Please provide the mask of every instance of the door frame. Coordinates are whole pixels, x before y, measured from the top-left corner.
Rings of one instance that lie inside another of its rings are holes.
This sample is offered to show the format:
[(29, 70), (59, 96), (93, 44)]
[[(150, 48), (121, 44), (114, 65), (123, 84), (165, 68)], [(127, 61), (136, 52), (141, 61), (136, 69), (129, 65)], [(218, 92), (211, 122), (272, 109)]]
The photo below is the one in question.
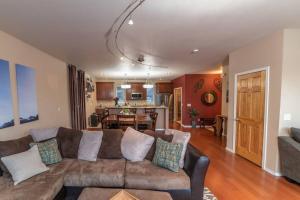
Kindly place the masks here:
[(173, 89), (174, 99), (174, 106), (173, 104), (174, 108), (174, 115), (173, 113), (174, 120), (173, 121), (178, 122), (178, 121), (174, 119), (177, 119), (177, 117), (175, 117), (177, 113), (175, 113), (175, 90), (179, 90), (180, 88), (181, 98), (180, 96), (181, 102), (181, 106), (180, 104), (181, 108), (181, 120), (179, 121), (182, 126), (182, 110), (183, 106), (182, 101), (182, 95), (183, 97), (182, 92), (182, 87), (178, 87)]
[(264, 120), (264, 126), (263, 141), (263, 145), (262, 150), (263, 148), (262, 157), (262, 169), (266, 170), (266, 163), (268, 136), (268, 128), (269, 100), (269, 91), (270, 71), (270, 66), (264, 66), (266, 67), (259, 68), (252, 70), (236, 73), (234, 79), (234, 111), (233, 130), (233, 153), (236, 153), (236, 122), (237, 100), (238, 80), (238, 76), (261, 71), (265, 71), (266, 75), (265, 80), (265, 93)]

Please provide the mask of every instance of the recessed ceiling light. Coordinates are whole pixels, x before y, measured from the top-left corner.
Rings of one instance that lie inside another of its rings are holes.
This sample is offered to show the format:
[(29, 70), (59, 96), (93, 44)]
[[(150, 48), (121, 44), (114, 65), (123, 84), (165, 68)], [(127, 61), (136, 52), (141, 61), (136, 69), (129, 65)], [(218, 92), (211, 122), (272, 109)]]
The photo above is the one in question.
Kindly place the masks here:
[(120, 57), (120, 60), (124, 60), (124, 57)]
[(132, 19), (131, 18), (128, 22), (129, 25), (133, 25), (134, 23)]
[(192, 53), (196, 53), (199, 52), (199, 49), (194, 49), (193, 48)]

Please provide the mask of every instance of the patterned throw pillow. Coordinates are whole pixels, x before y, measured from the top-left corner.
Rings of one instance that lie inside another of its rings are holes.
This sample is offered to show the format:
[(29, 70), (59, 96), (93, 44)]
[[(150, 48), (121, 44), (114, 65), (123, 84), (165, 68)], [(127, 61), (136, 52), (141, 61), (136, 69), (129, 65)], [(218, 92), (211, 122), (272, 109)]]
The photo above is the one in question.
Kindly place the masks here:
[(30, 143), (30, 145), (31, 147), (35, 145), (39, 146), (38, 147), (39, 152), (42, 160), (44, 164), (48, 165), (60, 162), (62, 159), (60, 152), (59, 152), (57, 143), (56, 139), (52, 139), (47, 141), (39, 143)]
[(167, 142), (159, 138), (158, 137), (156, 144), (156, 151), (154, 157), (152, 161), (155, 165), (168, 169), (175, 172), (179, 172), (179, 163), (181, 155), (181, 153), (183, 149), (183, 144), (175, 144)]

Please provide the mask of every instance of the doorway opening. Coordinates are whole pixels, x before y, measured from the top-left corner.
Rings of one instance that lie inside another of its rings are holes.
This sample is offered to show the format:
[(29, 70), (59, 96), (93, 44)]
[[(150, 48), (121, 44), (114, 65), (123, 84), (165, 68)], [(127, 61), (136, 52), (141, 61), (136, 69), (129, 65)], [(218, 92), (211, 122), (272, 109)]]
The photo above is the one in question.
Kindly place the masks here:
[(182, 124), (182, 87), (178, 87), (180, 88), (174, 88), (174, 121), (180, 124)]
[(269, 67), (236, 74), (235, 79), (235, 109), (234, 113), (235, 117), (234, 128), (234, 141), (235, 153), (245, 158), (255, 164), (265, 169), (267, 130), (268, 105), (269, 79)]

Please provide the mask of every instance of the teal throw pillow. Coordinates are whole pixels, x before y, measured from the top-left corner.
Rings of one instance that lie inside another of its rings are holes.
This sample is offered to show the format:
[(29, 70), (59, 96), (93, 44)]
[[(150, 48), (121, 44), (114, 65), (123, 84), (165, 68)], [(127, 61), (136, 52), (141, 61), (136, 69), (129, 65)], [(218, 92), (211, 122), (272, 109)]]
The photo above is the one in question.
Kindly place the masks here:
[(179, 163), (181, 155), (183, 148), (183, 144), (175, 144), (167, 142), (159, 138), (158, 137), (156, 144), (156, 149), (154, 157), (152, 161), (155, 165), (168, 169), (174, 172), (179, 172)]
[(62, 158), (58, 148), (57, 141), (56, 139), (52, 139), (44, 142), (36, 143), (30, 143), (30, 145), (31, 147), (35, 145), (37, 145), (43, 163), (47, 165), (53, 164), (62, 161)]

